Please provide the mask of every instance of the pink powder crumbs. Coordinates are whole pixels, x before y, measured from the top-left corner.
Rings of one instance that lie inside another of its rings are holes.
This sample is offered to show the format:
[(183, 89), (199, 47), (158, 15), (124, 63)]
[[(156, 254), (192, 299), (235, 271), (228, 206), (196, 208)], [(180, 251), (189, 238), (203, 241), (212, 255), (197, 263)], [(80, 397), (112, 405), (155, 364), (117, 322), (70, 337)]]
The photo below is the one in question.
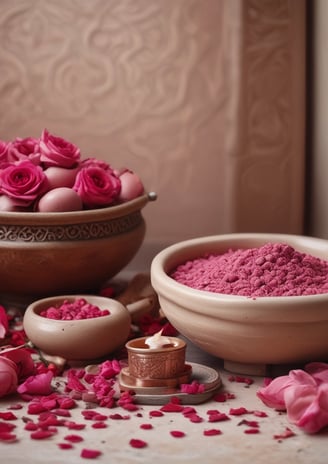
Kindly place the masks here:
[(83, 298), (78, 298), (73, 301), (66, 300), (59, 306), (53, 306), (46, 309), (41, 312), (40, 315), (47, 318), (51, 319), (60, 320), (76, 320), (87, 319), (105, 316), (110, 314), (110, 311), (107, 309), (102, 310), (97, 306), (90, 303)]
[(208, 254), (180, 265), (169, 275), (176, 281), (195, 289), (224, 294), (250, 297), (311, 295), (328, 293), (328, 262), (308, 254), (299, 252), (289, 245), (282, 243), (268, 243), (258, 248), (230, 250), (223, 254)]

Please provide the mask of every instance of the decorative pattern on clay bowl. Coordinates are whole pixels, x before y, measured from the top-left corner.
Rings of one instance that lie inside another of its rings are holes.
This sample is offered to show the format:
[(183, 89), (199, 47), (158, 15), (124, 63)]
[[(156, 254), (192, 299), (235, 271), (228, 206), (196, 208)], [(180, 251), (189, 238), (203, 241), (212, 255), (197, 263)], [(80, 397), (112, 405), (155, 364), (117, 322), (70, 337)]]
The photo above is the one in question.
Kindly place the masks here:
[[(33, 344), (47, 355), (58, 356), (70, 361), (82, 361), (100, 358), (115, 351), (124, 345), (128, 338), (131, 326), (131, 316), (129, 310), (119, 302), (113, 299), (88, 295), (63, 295), (38, 300), (30, 304), (25, 311), (23, 319), (23, 326), (28, 338)], [(59, 307), (66, 301), (72, 302), (82, 297), (89, 303), (96, 306), (102, 310), (108, 309), (111, 314), (87, 319), (60, 320), (52, 319), (39, 314), (52, 306)]]
[(106, 280), (120, 272), (132, 259), (142, 244), (145, 233), (145, 223), (141, 211), (148, 201), (157, 199), (155, 193), (149, 193), (119, 205), (90, 210), (54, 213), (42, 213), (0, 212), (0, 300), (5, 301), (32, 301), (38, 298), (69, 293), (96, 292)]
[(296, 250), (328, 261), (328, 241), (321, 239), (302, 236), (279, 234), (244, 234), (240, 233), (197, 238), (175, 244), (161, 251), (153, 260), (151, 267), (151, 280), (153, 288), (157, 292), (162, 310), (171, 323), (187, 338), (204, 351), (223, 359), (226, 368), (237, 371), (263, 373), (262, 366), (323, 360), (327, 360), (328, 352), (328, 293), (304, 296), (268, 296), (252, 298), (244, 296), (228, 295), (195, 289), (178, 282), (169, 275), (179, 265), (208, 253), (222, 254), (230, 249), (234, 250), (260, 247), (268, 243), (286, 243)]

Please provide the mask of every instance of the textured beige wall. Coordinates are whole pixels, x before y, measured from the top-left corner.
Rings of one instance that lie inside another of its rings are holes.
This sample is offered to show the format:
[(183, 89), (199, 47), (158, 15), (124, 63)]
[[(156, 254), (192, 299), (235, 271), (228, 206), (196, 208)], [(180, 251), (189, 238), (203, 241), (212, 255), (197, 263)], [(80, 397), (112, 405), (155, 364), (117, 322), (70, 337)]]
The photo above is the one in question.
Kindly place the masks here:
[(140, 174), (147, 189), (158, 192), (158, 200), (144, 209), (148, 227), (144, 250), (149, 256), (163, 245), (195, 236), (240, 231), (301, 232), (303, 221), (304, 117), (304, 0), (90, 0), (0, 0), (0, 102), (0, 130), (2, 138), (38, 136), (44, 128), (79, 145), (84, 156), (104, 158), (116, 167), (127, 165)]

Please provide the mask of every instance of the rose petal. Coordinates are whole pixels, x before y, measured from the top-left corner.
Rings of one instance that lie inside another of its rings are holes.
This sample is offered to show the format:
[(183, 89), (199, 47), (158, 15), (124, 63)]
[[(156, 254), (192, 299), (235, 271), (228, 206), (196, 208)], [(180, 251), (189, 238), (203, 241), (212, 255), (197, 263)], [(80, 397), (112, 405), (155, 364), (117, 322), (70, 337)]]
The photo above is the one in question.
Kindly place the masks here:
[(309, 385), (293, 387), (287, 390), (285, 395), (288, 419), (308, 433), (316, 433), (326, 426), (328, 425), (328, 384), (323, 384), (317, 388)]
[(23, 394), (27, 393), (31, 395), (49, 395), (52, 391), (51, 382), (53, 378), (53, 374), (50, 370), (49, 372), (39, 374), (32, 376), (28, 377), (25, 382), (18, 386), (17, 391), (18, 393)]
[(144, 441), (140, 439), (131, 439), (129, 442), (130, 446), (132, 446), (134, 448), (143, 448), (147, 446), (147, 442)]
[(209, 430), (204, 430), (203, 433), (204, 436), (214, 436), (222, 434), (222, 431), (218, 429), (207, 429)]
[(92, 449), (87, 449), (85, 448), (81, 450), (80, 456), (83, 458), (92, 459), (96, 458), (102, 454), (101, 451)]

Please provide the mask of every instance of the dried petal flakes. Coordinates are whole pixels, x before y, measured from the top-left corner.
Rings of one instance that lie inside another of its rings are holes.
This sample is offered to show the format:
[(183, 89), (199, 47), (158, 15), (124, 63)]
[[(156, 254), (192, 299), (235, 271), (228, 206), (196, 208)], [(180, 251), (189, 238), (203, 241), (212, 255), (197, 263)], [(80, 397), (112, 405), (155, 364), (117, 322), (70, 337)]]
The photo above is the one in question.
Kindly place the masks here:
[(85, 448), (81, 450), (81, 452), (80, 456), (83, 458), (92, 459), (96, 458), (102, 454), (101, 451), (98, 450), (88, 449)]
[(225, 402), (230, 399), (235, 399), (235, 395), (233, 393), (225, 392), (221, 392), (219, 393), (218, 393), (213, 396), (213, 400), (217, 402)]
[(15, 420), (17, 419), (17, 416), (11, 412), (9, 411), (7, 412), (0, 412), (0, 419), (2, 419), (6, 421)]
[(96, 429), (107, 428), (107, 424), (104, 422), (102, 421), (98, 421), (92, 424), (92, 428)]
[(140, 439), (131, 439), (129, 442), (130, 446), (134, 448), (143, 448), (147, 446), (147, 442), (144, 441)]
[(64, 438), (65, 440), (70, 442), (72, 443), (76, 443), (80, 442), (84, 440), (80, 435), (76, 435), (72, 434), (70, 435), (66, 435)]
[(140, 428), (145, 430), (149, 430), (153, 428), (152, 424), (144, 423), (146, 424), (142, 424), (141, 423)]
[(289, 438), (295, 436), (295, 434), (290, 428), (286, 427), (285, 431), (283, 433), (279, 434), (275, 434), (273, 437), (274, 439), (278, 439), (279, 440)]
[(206, 436), (213, 436), (222, 434), (222, 431), (218, 429), (207, 429), (209, 430), (204, 430), (203, 435)]
[(16, 426), (16, 425), (11, 423), (3, 422), (0, 421), (0, 433), (6, 433), (12, 431)]
[(183, 412), (184, 408), (180, 403), (176, 402), (171, 399), (172, 400), (160, 408), (161, 411), (166, 412)]
[(8, 432), (1, 432), (0, 435), (0, 441), (10, 442), (14, 442), (17, 441), (17, 436), (15, 434)]
[(250, 411), (243, 407), (238, 407), (240, 408), (230, 408), (229, 414), (232, 415), (237, 416), (249, 413)]
[(31, 433), (30, 437), (33, 439), (37, 439), (37, 440), (41, 439), (45, 439), (50, 437), (54, 435), (57, 432), (47, 429), (49, 430), (38, 430)]
[(162, 417), (164, 415), (163, 412), (162, 412), (158, 410), (152, 410), (154, 411), (150, 411), (149, 414), (150, 417)]
[(76, 423), (72, 421), (65, 421), (64, 425), (69, 429), (74, 430), (81, 430), (85, 428), (86, 426), (86, 424), (80, 423)]
[(181, 438), (185, 436), (185, 433), (182, 431), (176, 430), (172, 430), (174, 431), (170, 431), (170, 433), (173, 437), (177, 438)]
[(58, 446), (59, 448), (65, 450), (74, 448), (72, 447), (74, 446), (70, 443), (58, 443)]

